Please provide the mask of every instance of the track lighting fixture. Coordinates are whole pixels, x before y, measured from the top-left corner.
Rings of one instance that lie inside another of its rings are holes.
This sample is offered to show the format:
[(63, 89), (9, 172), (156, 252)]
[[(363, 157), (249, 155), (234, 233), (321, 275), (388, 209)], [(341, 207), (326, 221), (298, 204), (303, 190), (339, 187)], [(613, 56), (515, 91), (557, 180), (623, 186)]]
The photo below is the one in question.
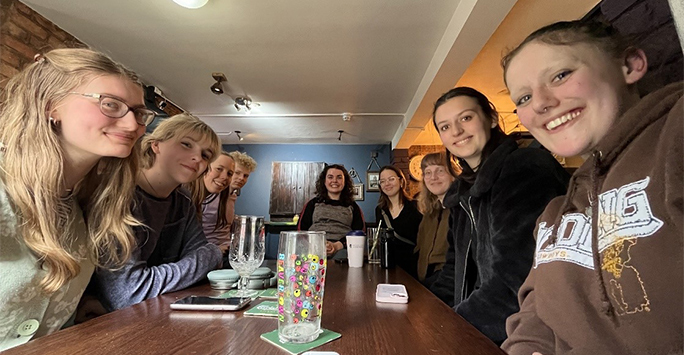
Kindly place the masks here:
[(244, 139), (241, 135), (242, 132), (238, 130), (235, 130), (237, 131), (233, 131), (235, 132), (237, 137), (239, 141), (243, 141)]
[(217, 95), (220, 95), (224, 93), (224, 91), (221, 83), (227, 80), (224, 74), (219, 72), (213, 72), (212, 76), (216, 82), (210, 88), (211, 92)]
[(248, 97), (239, 96), (235, 98), (234, 107), (235, 107), (237, 111), (245, 111), (246, 115), (250, 113), (252, 108), (252, 100)]

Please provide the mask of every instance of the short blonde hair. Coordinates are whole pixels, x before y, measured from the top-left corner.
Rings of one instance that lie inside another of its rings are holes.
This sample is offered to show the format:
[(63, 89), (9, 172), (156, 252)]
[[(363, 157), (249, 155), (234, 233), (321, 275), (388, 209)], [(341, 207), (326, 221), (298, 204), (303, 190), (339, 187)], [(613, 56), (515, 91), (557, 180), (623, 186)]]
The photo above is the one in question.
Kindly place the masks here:
[(229, 153), (230, 156), (235, 160), (236, 164), (238, 164), (244, 167), (249, 170), (250, 173), (254, 171), (255, 170), (257, 166), (257, 162), (251, 157), (245, 153), (243, 153), (238, 151), (234, 151)]
[(209, 140), (210, 148), (212, 155), (208, 162), (212, 163), (217, 157), (221, 150), (220, 141), (215, 132), (205, 123), (196, 117), (186, 113), (182, 113), (171, 117), (163, 121), (156, 127), (152, 133), (145, 135), (142, 139), (140, 155), (142, 168), (147, 169), (151, 168), (155, 161), (156, 156), (152, 148), (153, 142), (162, 142), (182, 136), (189, 135), (198, 134), (200, 140)]

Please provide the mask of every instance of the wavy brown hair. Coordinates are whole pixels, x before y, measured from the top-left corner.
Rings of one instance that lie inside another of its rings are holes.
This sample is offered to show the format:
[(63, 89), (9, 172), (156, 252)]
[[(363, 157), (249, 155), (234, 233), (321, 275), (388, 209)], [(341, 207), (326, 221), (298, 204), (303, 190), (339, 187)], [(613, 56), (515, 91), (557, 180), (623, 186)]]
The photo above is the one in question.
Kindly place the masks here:
[(319, 200), (329, 199), (327, 188), (325, 187), (325, 183), (327, 172), (331, 169), (337, 169), (342, 171), (345, 181), (344, 187), (340, 195), (340, 201), (346, 204), (351, 204), (354, 202), (353, 195), (353, 182), (348, 172), (344, 166), (339, 164), (333, 164), (329, 165), (326, 165), (322, 172), (320, 173), (318, 178), (316, 182), (316, 198)]
[[(137, 75), (101, 53), (88, 49), (56, 49), (45, 54), (8, 81), (0, 109), (0, 140), (5, 146), (1, 168), (0, 177), (19, 220), (18, 234), (29, 249), (36, 255), (47, 272), (40, 285), (47, 294), (53, 293), (78, 275), (80, 271), (79, 260), (68, 250), (73, 237), (60, 223), (60, 210), (64, 210), (64, 203), (60, 199), (64, 178), (64, 153), (58, 134), (49, 121), (49, 114), (75, 89), (100, 76), (116, 76), (140, 85)], [(88, 236), (88, 257), (95, 265), (113, 267), (121, 266), (130, 256), (134, 243), (131, 227), (139, 224), (130, 211), (133, 197), (137, 167), (137, 155), (133, 153), (126, 158), (103, 157), (74, 189), (73, 193), (84, 213)]]

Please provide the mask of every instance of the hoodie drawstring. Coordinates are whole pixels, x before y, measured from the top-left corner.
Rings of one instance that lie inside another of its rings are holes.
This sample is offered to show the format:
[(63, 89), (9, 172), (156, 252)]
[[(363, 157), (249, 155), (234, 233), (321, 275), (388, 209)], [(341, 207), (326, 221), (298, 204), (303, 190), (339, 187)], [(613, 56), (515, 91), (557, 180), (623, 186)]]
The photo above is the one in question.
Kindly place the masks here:
[(559, 209), (560, 213), (558, 213), (556, 218), (554, 221), (552, 233), (548, 240), (548, 245), (555, 245), (558, 239), (558, 230), (560, 225), (562, 221), (563, 216), (570, 210), (571, 201), (576, 189), (576, 185), (575, 183), (576, 177), (573, 173), (569, 181), (569, 187), (564, 199)]
[(599, 215), (600, 206), (599, 203), (599, 192), (598, 175), (600, 174), (602, 153), (599, 151), (592, 152), (593, 162), (593, 167), (590, 174), (590, 182), (589, 199), (591, 211), (592, 237), (591, 235), (592, 253), (595, 273), (599, 283), (600, 288), (599, 292), (601, 299), (601, 311), (613, 321), (617, 326), (617, 321), (615, 309), (610, 301), (602, 271), (601, 258), (598, 243)]

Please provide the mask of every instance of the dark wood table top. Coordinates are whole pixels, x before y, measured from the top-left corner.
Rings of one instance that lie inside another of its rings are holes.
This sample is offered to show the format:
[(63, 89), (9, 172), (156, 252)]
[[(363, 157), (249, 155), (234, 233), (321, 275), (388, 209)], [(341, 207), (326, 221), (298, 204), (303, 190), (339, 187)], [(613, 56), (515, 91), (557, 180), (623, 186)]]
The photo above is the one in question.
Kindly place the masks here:
[[(341, 338), (312, 350), (337, 352), (341, 355), (396, 354), (505, 354), (498, 347), (401, 269), (384, 270), (377, 265), (366, 265), (359, 269), (350, 268), (345, 264), (330, 262), (327, 270), (322, 321), (323, 327), (342, 334)], [(110, 313), (9, 350), (2, 355), (23, 354), (164, 354), (288, 354), (261, 339), (259, 335), (277, 328), (277, 320), (272, 318), (242, 317), (243, 311), (227, 312), (171, 311), (169, 304), (188, 295), (204, 295), (215, 296), (221, 293), (210, 289), (209, 285), (203, 285), (157, 297), (127, 308)], [(375, 291), (377, 283), (400, 283), (406, 286), (410, 299), (408, 304), (375, 303)], [(262, 300), (256, 299), (253, 306)]]

